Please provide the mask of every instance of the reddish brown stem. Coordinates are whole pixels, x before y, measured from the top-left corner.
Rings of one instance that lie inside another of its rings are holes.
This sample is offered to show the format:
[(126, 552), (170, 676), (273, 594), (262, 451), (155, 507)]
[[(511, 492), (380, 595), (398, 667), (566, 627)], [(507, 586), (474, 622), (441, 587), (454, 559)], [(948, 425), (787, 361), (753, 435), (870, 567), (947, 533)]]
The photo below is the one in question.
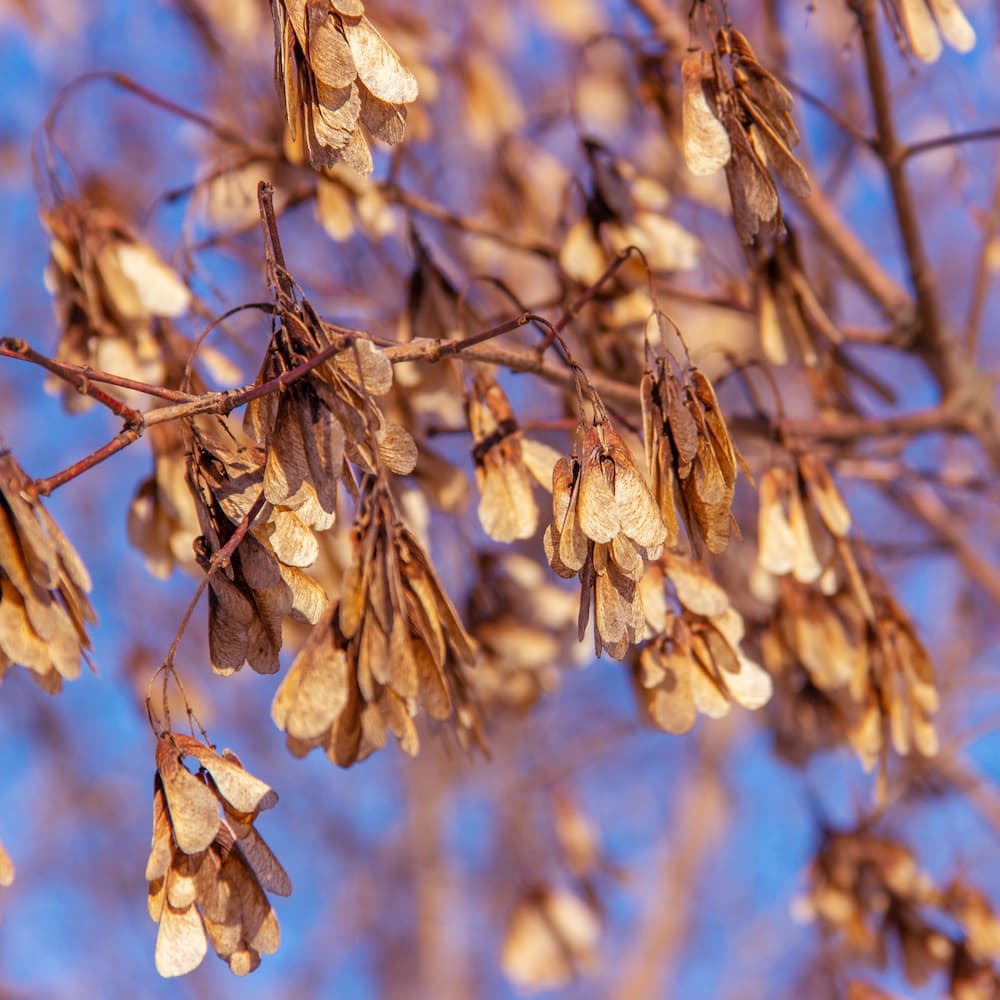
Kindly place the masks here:
[[(91, 82), (103, 80), (131, 93), (154, 106), (196, 124), (210, 132), (222, 141), (250, 149), (243, 131), (216, 122), (206, 116), (191, 110), (143, 86), (124, 74), (112, 71), (99, 70), (82, 74), (65, 85), (56, 97), (46, 118), (46, 131), (50, 133), (66, 100), (82, 86)], [(273, 155), (273, 148), (265, 147), (258, 151), (261, 156)]]
[(141, 436), (142, 430), (140, 414), (140, 425), (126, 428), (108, 443), (59, 473), (33, 481), (32, 490), (37, 496), (48, 496), (57, 488), (70, 481), (136, 441)]
[(218, 569), (226, 566), (266, 503), (263, 492), (261, 492), (228, 541), (212, 556), (208, 567), (187, 608), (164, 660), (164, 666), (172, 671), (177, 649), (197, 604), (211, 577)]
[(159, 387), (99, 370), (89, 366), (73, 364), (52, 359), (31, 348), (26, 342), (18, 338), (0, 338), (0, 356), (21, 360), (38, 365), (77, 388), (80, 392), (93, 398), (130, 423), (141, 422), (141, 415), (89, 383), (96, 382), (107, 384), (175, 402), (189, 401), (198, 397), (185, 392)]
[(981, 129), (941, 136), (908, 145), (903, 152), (903, 156), (907, 159), (928, 152), (953, 146), (976, 142), (1000, 140), (1000, 127), (989, 127)]

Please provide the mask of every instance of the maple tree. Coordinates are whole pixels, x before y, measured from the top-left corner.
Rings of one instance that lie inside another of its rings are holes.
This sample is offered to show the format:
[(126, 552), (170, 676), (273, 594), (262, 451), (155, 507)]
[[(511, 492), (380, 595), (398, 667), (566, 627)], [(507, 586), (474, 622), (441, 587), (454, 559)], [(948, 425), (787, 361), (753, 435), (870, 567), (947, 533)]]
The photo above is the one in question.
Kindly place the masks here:
[[(172, 0), (174, 38), (195, 63), (202, 102), (151, 86), (138, 66), (62, 80), (32, 148), (55, 330), (3, 330), (0, 356), (9, 385), (0, 463), (0, 715), (30, 733), (37, 754), (77, 724), (58, 709), (70, 689), (116, 685), (148, 732), (123, 763), (152, 785), (152, 839), (145, 864), (151, 966), (163, 977), (206, 976), (210, 949), (239, 977), (279, 959), (281, 898), (325, 863), (341, 865), (356, 895), (326, 911), (332, 938), (356, 933), (375, 956), (367, 973), (386, 995), (466, 995), (567, 988), (633, 997), (663, 995), (691, 955), (711, 856), (743, 831), (725, 775), (758, 740), (814, 803), (795, 916), (812, 930), (795, 969), (782, 968), (781, 988), (861, 1000), (924, 987), (965, 1000), (1000, 995), (1000, 923), (989, 897), (997, 887), (907, 828), (945, 797), (1000, 823), (995, 792), (967, 754), (978, 661), (995, 649), (1000, 441), (990, 309), (1000, 218), (1000, 176), (982, 144), (1000, 133), (982, 126), (912, 141), (900, 81), (948, 106), (933, 82), (945, 49), (975, 56), (975, 14), (953, 0), (845, 0), (830, 4), (567, 0), (475, 7), (338, 0)], [(613, 832), (668, 774), (672, 822), (658, 824), (663, 858), (645, 896)], [(70, 109), (99, 97), (175, 123), (184, 143), (147, 135), (145, 119), (103, 123), (123, 154), (105, 158)], [(40, 370), (75, 459), (47, 476), (17, 418), (36, 406)], [(0, 949), (31, 875), (17, 856), (32, 818), (0, 816)], [(105, 805), (85, 806), (82, 772), (48, 770), (59, 822), (91, 829), (112, 823)], [(136, 454), (153, 469), (129, 484), (126, 522), (78, 499)], [(154, 585), (108, 540), (95, 579), (49, 508), (60, 501), (76, 528), (129, 541)], [(322, 991), (332, 959), (313, 939), (283, 982), (295, 996)], [(445, 817), (471, 793), (491, 802), (491, 832), (451, 838)], [(368, 787), (408, 802), (406, 818), (362, 836)], [(964, 186), (960, 210), (916, 166), (944, 151)], [(4, 4), (44, 50), (55, 10)], [(589, 782), (605, 766), (617, 768), (599, 823)], [(89, 452), (73, 422), (97, 419), (116, 430)], [(121, 631), (94, 653), (109, 601), (124, 605)], [(912, 582), (919, 560), (945, 567), (932, 598)], [(490, 860), (472, 879), (463, 858), (489, 843)], [(825, 788), (816, 769), (836, 768), (853, 793)], [(629, 894), (644, 901), (632, 919), (617, 912)], [(126, 894), (106, 881), (104, 912)], [(950, 289), (963, 282), (964, 323)], [(281, 831), (286, 802), (300, 818)], [(155, 616), (139, 609), (154, 586)]]

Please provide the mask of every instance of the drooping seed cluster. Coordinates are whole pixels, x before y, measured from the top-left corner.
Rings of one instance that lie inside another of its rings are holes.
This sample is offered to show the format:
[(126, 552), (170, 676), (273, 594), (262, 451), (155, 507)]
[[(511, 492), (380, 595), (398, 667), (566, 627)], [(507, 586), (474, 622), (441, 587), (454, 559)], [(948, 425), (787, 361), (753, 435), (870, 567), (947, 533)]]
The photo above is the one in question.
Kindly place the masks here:
[(287, 122), (293, 139), (301, 132), (310, 163), (317, 169), (343, 162), (362, 175), (372, 171), (369, 136), (394, 144), (405, 135), (406, 106), (417, 99), (417, 80), (402, 64), (398, 56), (365, 15), (361, 0), (272, 0), (276, 45), (276, 72), (279, 94), (283, 97)]
[(75, 679), (80, 673), (80, 660), (91, 646), (85, 626), (96, 623), (96, 616), (85, 594), (92, 588), (89, 574), (77, 554), (40, 502), (31, 495), (31, 482), (8, 451), (0, 453), (0, 680), (15, 663), (24, 666), (46, 691), (58, 692), (64, 679)]
[(421, 709), (435, 720), (454, 719), (458, 728), (479, 740), (476, 721), (467, 708), (461, 668), (473, 664), (477, 652), (422, 546), (397, 517), (392, 498), (378, 485), (363, 498), (354, 531), (355, 560), (344, 579), (339, 604), (333, 604), (298, 654), (275, 698), (271, 717), (287, 733), (290, 750), (300, 755), (322, 745), (330, 759), (342, 767), (350, 766), (383, 746), (390, 731), (404, 751), (414, 756), (420, 746), (413, 719)]
[(615, 658), (622, 659), (629, 647), (642, 638), (646, 623), (639, 586), (647, 559), (658, 557), (669, 534), (650, 491), (622, 438), (605, 422), (579, 430), (572, 457), (561, 457), (553, 470), (553, 521), (544, 535), (545, 553), (554, 571), (565, 578), (580, 577), (581, 595), (578, 623), (580, 640), (585, 633), (593, 601), (595, 649), (598, 655), (605, 649)]
[(780, 201), (772, 170), (791, 193), (806, 199), (811, 190), (807, 174), (790, 150), (799, 142), (799, 134), (791, 116), (792, 98), (788, 90), (759, 63), (746, 37), (733, 27), (718, 30), (713, 50), (695, 49), (685, 57), (682, 67), (683, 95), (683, 150), (689, 169), (697, 175), (708, 175), (725, 168), (735, 226), (742, 242), (752, 246), (762, 231), (778, 235), (784, 231)]
[[(158, 741), (154, 782), (152, 846), (146, 868), (149, 914), (159, 926), (155, 952), (156, 968), (165, 977), (184, 975), (198, 966), (207, 952), (208, 942), (236, 975), (245, 975), (258, 967), (261, 954), (273, 954), (280, 942), (278, 922), (266, 893), (288, 896), (292, 890), (289, 878), (253, 825), (259, 813), (277, 803), (277, 793), (247, 772), (233, 752), (219, 753), (194, 738), (168, 733)], [(185, 758), (198, 766), (195, 774), (185, 766)]]

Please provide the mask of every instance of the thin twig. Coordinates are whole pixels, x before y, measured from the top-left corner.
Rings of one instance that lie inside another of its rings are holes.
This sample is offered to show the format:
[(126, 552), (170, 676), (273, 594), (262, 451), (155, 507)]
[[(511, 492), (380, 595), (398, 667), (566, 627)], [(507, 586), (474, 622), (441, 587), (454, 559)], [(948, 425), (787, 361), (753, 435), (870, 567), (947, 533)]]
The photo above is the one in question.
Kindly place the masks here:
[(509, 231), (498, 229), (487, 223), (467, 217), (452, 211), (423, 196), (404, 190), (396, 185), (387, 183), (380, 188), (389, 201), (397, 203), (412, 212), (423, 215), (466, 233), (486, 238), (512, 249), (552, 259), (556, 256), (556, 248), (543, 242), (518, 238)]
[(961, 133), (955, 133), (909, 144), (902, 151), (903, 158), (907, 159), (932, 151), (964, 144), (985, 141), (995, 141), (1000, 140), (1000, 127), (992, 127)]
[(993, 270), (991, 259), (995, 239), (1000, 231), (1000, 162), (995, 172), (993, 193), (989, 215), (984, 224), (967, 318), (965, 323), (963, 337), (963, 346), (970, 361), (975, 363), (978, 350), (979, 337)]
[(36, 496), (48, 496), (55, 490), (133, 443), (141, 436), (143, 428), (141, 424), (139, 426), (127, 427), (106, 444), (95, 451), (57, 474), (34, 481), (30, 488)]
[(897, 137), (893, 115), (890, 86), (878, 34), (875, 0), (854, 0), (853, 5), (859, 22), (870, 93), (877, 129), (876, 149), (886, 171), (892, 196), (892, 201), (918, 308), (917, 346), (927, 365), (938, 378), (946, 393), (960, 386), (965, 379), (965, 369), (958, 364), (954, 347), (943, 324), (933, 271), (925, 251), (916, 207), (905, 168), (906, 149)]
[(175, 402), (183, 402), (198, 398), (191, 394), (152, 385), (95, 369), (90, 366), (73, 364), (50, 358), (33, 349), (24, 341), (18, 338), (0, 337), (0, 356), (28, 362), (40, 366), (112, 410), (115, 414), (130, 422), (138, 422), (142, 416), (89, 383), (102, 383)]

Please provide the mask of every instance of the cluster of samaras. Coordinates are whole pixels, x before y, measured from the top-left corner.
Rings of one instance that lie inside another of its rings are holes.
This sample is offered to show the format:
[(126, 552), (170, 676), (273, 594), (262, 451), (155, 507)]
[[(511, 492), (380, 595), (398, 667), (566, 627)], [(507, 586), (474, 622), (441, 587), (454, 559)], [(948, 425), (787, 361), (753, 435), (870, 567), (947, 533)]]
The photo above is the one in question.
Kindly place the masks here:
[[(206, 954), (208, 941), (236, 975), (245, 975), (259, 965), (261, 953), (272, 954), (280, 942), (277, 919), (264, 891), (286, 896), (292, 891), (289, 878), (253, 825), (258, 814), (277, 803), (277, 794), (263, 782), (248, 773), (235, 755), (227, 750), (220, 754), (194, 738), (170, 733), (159, 740), (156, 752), (152, 846), (146, 868), (149, 914), (159, 925), (155, 955), (157, 970), (164, 976), (183, 975), (197, 966)], [(197, 774), (187, 769), (185, 757), (196, 763)]]
[(292, 140), (300, 139), (313, 166), (318, 169), (344, 163), (363, 175), (373, 170), (368, 137), (373, 136), (388, 143), (398, 143), (405, 135), (406, 105), (417, 99), (417, 81), (401, 62), (393, 49), (365, 16), (361, 0), (276, 0), (272, 3), (276, 41), (276, 73)]
[(708, 175), (725, 168), (736, 229), (743, 243), (753, 244), (761, 227), (777, 235), (783, 229), (779, 197), (771, 169), (791, 193), (804, 198), (810, 194), (810, 185), (805, 170), (790, 151), (799, 141), (798, 131), (791, 116), (792, 98), (787, 89), (759, 63), (747, 39), (734, 28), (719, 29), (712, 52), (698, 48), (686, 55), (682, 67), (683, 93), (683, 149), (689, 169), (697, 175)]
[(985, 895), (963, 880), (955, 879), (941, 888), (927, 873), (921, 871), (911, 851), (900, 841), (863, 831), (830, 833), (812, 862), (808, 895), (797, 902), (798, 916), (819, 922), (827, 934), (853, 957), (863, 957), (883, 964), (890, 949), (898, 949), (907, 981), (917, 989), (942, 972), (948, 977), (949, 996), (965, 1000), (998, 995), (1000, 981), (994, 964), (1000, 956), (1000, 921)]

